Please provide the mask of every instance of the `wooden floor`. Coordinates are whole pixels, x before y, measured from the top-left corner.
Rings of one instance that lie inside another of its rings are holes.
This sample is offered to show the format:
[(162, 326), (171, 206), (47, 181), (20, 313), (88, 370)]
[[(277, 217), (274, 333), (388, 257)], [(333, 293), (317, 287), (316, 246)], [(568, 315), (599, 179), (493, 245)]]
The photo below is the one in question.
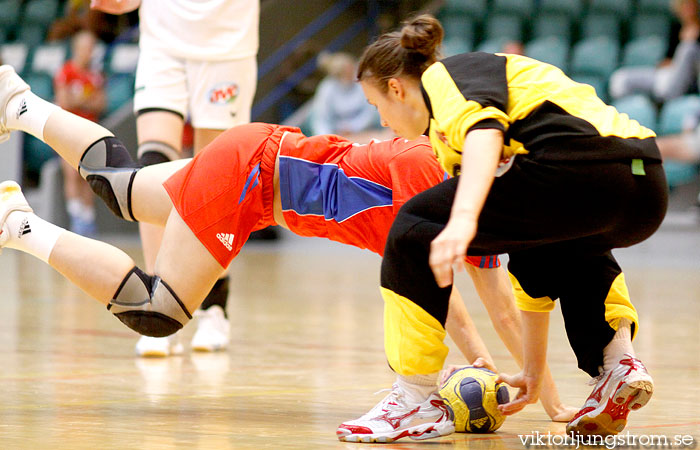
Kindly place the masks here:
[[(314, 239), (302, 239), (286, 235), (280, 243), (249, 245), (232, 265), (233, 290), (227, 311), (233, 322), (232, 345), (226, 352), (211, 354), (191, 353), (166, 359), (140, 359), (133, 354), (136, 337), (101, 306), (63, 280), (56, 272), (32, 258), (6, 249), (0, 259), (0, 449), (93, 449), (362, 448), (361, 444), (340, 443), (335, 436), (335, 427), (342, 421), (360, 416), (386, 394), (374, 392), (391, 386), (393, 377), (385, 362), (382, 340), (382, 302), (378, 292), (379, 258), (370, 253)], [(618, 253), (641, 317), (641, 331), (635, 347), (656, 380), (656, 393), (649, 405), (630, 416), (629, 430), (632, 434), (662, 436), (692, 435), (697, 448), (700, 430), (700, 225), (681, 221), (668, 224), (647, 243)], [(499, 432), (489, 435), (456, 434), (432, 442), (400, 441), (389, 448), (524, 449), (518, 435), (550, 431), (563, 434), (564, 424), (551, 424), (538, 404), (507, 420)], [(552, 315), (549, 361), (564, 400), (578, 407), (590, 391), (587, 376), (576, 369), (558, 311)], [(517, 370), (490, 326), (484, 310), (466, 279), (459, 280), (465, 301), (502, 371)], [(136, 240), (120, 239), (117, 244), (136, 255)], [(182, 340), (188, 345), (194, 326), (187, 326)], [(460, 355), (452, 351), (448, 361), (461, 364)]]

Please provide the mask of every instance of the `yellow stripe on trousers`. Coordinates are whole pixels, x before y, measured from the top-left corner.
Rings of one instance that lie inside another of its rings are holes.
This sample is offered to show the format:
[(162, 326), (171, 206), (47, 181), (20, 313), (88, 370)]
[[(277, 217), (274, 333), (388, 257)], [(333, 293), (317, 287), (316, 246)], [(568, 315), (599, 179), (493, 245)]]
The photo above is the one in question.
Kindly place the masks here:
[(630, 297), (623, 273), (620, 273), (614, 280), (605, 300), (605, 319), (613, 329), (618, 330), (619, 320), (623, 318), (627, 319), (634, 324), (632, 340), (638, 332), (638, 316), (636, 310), (630, 301)]
[(410, 300), (385, 288), (380, 288), (385, 304), (384, 318), (385, 348), (388, 361), (393, 370), (400, 375), (432, 374), (441, 371), (449, 348), (443, 343), (446, 333), (441, 323), (422, 308)]
[[(638, 316), (636, 310), (630, 300), (630, 296), (625, 282), (624, 273), (620, 273), (613, 282), (604, 301), (605, 303), (605, 319), (615, 331), (618, 329), (619, 320), (625, 318), (634, 324), (634, 334), (632, 338), (636, 336), (638, 329)], [(509, 273), (517, 308), (524, 311), (543, 312), (550, 312), (554, 307), (554, 303), (549, 297), (533, 298), (526, 293), (515, 276)]]

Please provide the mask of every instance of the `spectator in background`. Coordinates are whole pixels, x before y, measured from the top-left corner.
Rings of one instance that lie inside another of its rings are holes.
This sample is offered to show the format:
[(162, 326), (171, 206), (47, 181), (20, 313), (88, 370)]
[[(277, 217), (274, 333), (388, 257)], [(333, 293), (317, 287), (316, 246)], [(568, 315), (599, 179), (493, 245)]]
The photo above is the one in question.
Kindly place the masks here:
[(611, 77), (609, 90), (612, 98), (617, 99), (635, 93), (651, 94), (656, 101), (663, 102), (691, 92), (697, 89), (696, 81), (699, 73), (700, 65), (700, 25), (699, 6), (697, 0), (671, 0), (671, 8), (679, 21), (673, 25), (666, 59), (656, 67), (624, 67), (615, 71)]
[(521, 55), (525, 55), (525, 48), (523, 43), (517, 40), (508, 41), (504, 44), (501, 52), (503, 53)]
[(311, 133), (315, 135), (328, 134), (338, 134), (352, 139), (354, 135), (371, 130), (378, 131), (381, 127), (380, 119), (374, 107), (367, 102), (361, 87), (355, 80), (356, 60), (350, 55), (346, 53), (322, 53), (318, 59), (319, 66), (327, 75), (318, 86), (312, 101), (312, 105), (310, 121)]
[[(92, 55), (96, 44), (96, 37), (91, 31), (81, 30), (75, 34), (72, 40), (72, 56), (57, 73), (54, 78), (55, 103), (66, 110), (92, 121), (97, 122), (106, 104), (106, 97), (103, 89), (104, 81), (102, 75), (91, 68)], [(96, 233), (94, 199), (93, 193), (89, 186), (69, 164), (62, 160), (62, 167), (64, 183), (64, 192), (71, 231), (82, 235), (93, 237)]]

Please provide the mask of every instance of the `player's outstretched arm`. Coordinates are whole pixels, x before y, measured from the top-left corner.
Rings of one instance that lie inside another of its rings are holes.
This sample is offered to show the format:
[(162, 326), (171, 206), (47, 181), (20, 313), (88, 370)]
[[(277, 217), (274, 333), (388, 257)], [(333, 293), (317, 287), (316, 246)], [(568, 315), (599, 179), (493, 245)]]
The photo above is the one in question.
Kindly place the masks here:
[[(479, 296), (484, 304), (495, 329), (499, 336), (514, 359), (521, 368), (523, 364), (523, 355), (521, 321), (513, 299), (511, 285), (506, 272), (502, 267), (489, 269), (481, 269), (468, 264), (464, 264), (471, 278)], [(562, 404), (555, 384), (549, 368), (545, 367), (543, 374), (543, 382), (540, 397), (543, 407), (553, 421), (562, 422), (568, 422), (576, 412), (575, 408)]]
[(496, 372), (496, 369), (493, 360), (486, 346), (478, 332), (467, 310), (462, 297), (456, 287), (453, 287), (451, 295), (447, 318), (445, 326), (447, 332), (468, 361), (472, 364), (479, 359), (481, 359), (481, 364), (485, 367)]

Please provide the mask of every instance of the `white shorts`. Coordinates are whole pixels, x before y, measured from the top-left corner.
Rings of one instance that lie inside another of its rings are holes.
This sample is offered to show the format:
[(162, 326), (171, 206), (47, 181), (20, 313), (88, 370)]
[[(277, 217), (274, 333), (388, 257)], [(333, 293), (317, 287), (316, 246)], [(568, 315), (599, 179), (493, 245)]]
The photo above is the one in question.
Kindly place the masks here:
[(255, 56), (239, 59), (220, 61), (201, 61), (178, 58), (159, 51), (147, 50), (141, 48), (136, 72), (135, 85), (134, 110), (137, 114), (149, 109), (174, 111), (184, 118), (189, 117), (193, 128), (223, 130), (238, 125), (250, 122), (251, 109), (257, 81), (257, 62)]

